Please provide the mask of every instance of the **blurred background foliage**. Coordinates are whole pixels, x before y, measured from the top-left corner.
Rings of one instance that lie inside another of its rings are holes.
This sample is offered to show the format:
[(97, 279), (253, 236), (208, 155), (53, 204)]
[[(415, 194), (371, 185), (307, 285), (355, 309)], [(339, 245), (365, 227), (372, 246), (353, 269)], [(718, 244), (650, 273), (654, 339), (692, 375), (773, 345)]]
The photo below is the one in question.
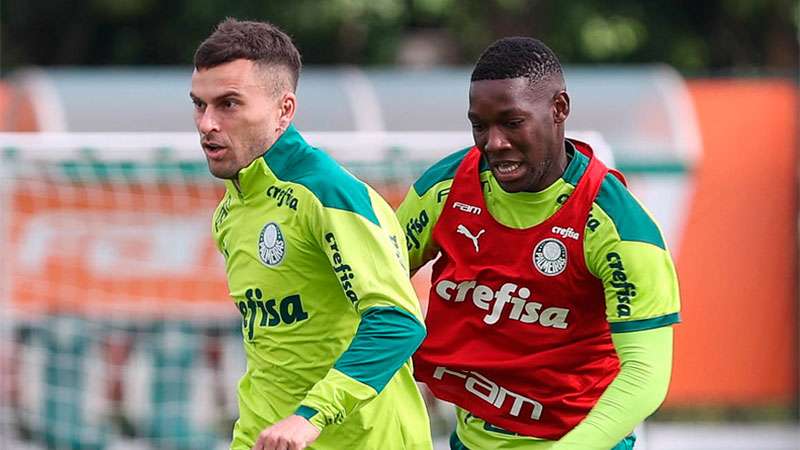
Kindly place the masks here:
[(620, 63), (665, 62), (688, 74), (731, 72), (795, 74), (798, 57), (798, 0), (566, 0), (297, 0), (286, 2), (255, 0), (172, 0), (5, 0), (0, 4), (2, 45), (0, 57), (3, 72), (24, 65), (189, 65), (194, 49), (220, 19), (229, 16), (245, 19), (270, 20), (292, 34), (307, 64), (410, 65), (471, 64), (485, 46), (496, 38), (512, 35), (536, 36), (550, 45), (566, 63)]

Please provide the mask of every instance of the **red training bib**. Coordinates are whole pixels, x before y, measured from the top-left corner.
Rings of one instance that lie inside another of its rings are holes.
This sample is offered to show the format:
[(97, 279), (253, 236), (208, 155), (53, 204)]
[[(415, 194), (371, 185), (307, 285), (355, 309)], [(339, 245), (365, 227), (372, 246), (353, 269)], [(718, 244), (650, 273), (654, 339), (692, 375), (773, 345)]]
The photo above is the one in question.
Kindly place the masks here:
[(525, 435), (554, 440), (563, 436), (583, 419), (619, 371), (619, 362), (613, 347), (605, 312), (605, 299), (602, 284), (586, 267), (583, 242), (591, 207), (608, 169), (594, 157), (588, 145), (573, 141), (577, 149), (590, 157), (589, 165), (573, 192), (557, 212), (539, 225), (526, 229), (509, 228), (496, 221), (487, 209), (479, 177), (480, 151), (473, 147), (459, 166), (442, 213), (433, 230), (433, 237), (441, 249), (441, 256), (434, 267), (426, 321), (428, 336), (414, 357), (416, 378), (428, 385), (437, 397), (457, 405), (493, 425)]

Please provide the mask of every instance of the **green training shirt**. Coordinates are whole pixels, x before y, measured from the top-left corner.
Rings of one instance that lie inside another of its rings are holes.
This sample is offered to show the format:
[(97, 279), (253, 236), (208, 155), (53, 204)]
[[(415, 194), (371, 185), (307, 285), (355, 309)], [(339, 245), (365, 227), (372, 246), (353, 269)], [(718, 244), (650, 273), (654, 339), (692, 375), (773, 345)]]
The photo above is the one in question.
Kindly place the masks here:
[(230, 294), (242, 316), (242, 335), (248, 366), (238, 385), (239, 418), (234, 427), (232, 449), (250, 449), (261, 430), (294, 413), (304, 416), (323, 431), (309, 449), (431, 449), (427, 412), (412, 376), (410, 356), (425, 336), (419, 305), (408, 277), (405, 237), (389, 205), (368, 186), (351, 175), (321, 151), (308, 145), (292, 125), (265, 154), (238, 173), (238, 185), (226, 179), (226, 192), (213, 217), (213, 236), (224, 257)]
[[(619, 180), (608, 173), (593, 204), (584, 234), (584, 250), (587, 268), (604, 283), (606, 315), (612, 333), (640, 332), (670, 325), (679, 321), (679, 292), (674, 266), (661, 233), (651, 216)], [(457, 169), (469, 148), (450, 155), (434, 165), (415, 182), (396, 213), (405, 230), (411, 271), (417, 269), (438, 255), (439, 249), (432, 237), (432, 231), (442, 211)], [(566, 143), (570, 161), (562, 177), (543, 191), (510, 193), (503, 191), (483, 159), (480, 169), (480, 177), (488, 209), (492, 216), (507, 227), (528, 228), (541, 223), (556, 212), (572, 192), (588, 165), (589, 159)], [(531, 439), (508, 433), (460, 410), (457, 428), (459, 437), (469, 448), (533, 448)]]

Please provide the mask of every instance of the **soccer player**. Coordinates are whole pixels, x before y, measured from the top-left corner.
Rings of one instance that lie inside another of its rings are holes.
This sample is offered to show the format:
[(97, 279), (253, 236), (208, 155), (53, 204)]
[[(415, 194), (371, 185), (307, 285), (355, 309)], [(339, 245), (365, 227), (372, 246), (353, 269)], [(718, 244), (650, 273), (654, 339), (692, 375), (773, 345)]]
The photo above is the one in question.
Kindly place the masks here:
[(224, 258), (230, 293), (240, 313), (247, 368), (238, 385), (239, 420), (234, 424), (232, 450), (363, 449), (428, 449), (432, 447), (426, 410), (412, 375), (410, 357), (425, 336), (420, 309), (408, 276), (406, 247), (403, 233), (391, 208), (377, 193), (335, 163), (328, 155), (308, 144), (292, 124), (297, 106), (295, 92), (301, 65), (299, 53), (287, 35), (271, 24), (227, 19), (196, 49), (190, 96), (194, 104), (194, 118), (211, 174), (224, 180), (226, 191), (213, 217), (213, 236)]
[(439, 255), (434, 267), (426, 322), (428, 336), (414, 357), (416, 378), (426, 383), (437, 397), (457, 405), (457, 427), (451, 438), (452, 449), (608, 450), (633, 448), (633, 428), (654, 411), (665, 398), (671, 372), (672, 324), (679, 322), (679, 293), (674, 267), (659, 228), (617, 175), (609, 171), (586, 144), (565, 138), (565, 123), (571, 107), (557, 55), (537, 39), (503, 38), (484, 50), (471, 75), (468, 116), (476, 145), (440, 160), (417, 180), (397, 212), (405, 228), (412, 272)]

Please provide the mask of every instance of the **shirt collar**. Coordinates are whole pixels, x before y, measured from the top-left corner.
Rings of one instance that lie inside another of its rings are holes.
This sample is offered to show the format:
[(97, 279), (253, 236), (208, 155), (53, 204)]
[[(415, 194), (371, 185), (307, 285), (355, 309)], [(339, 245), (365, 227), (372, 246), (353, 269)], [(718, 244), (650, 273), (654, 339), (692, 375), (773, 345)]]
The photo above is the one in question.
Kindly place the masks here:
[(248, 165), (240, 170), (238, 174), (238, 181), (239, 187), (237, 188), (233, 180), (225, 180), (226, 189), (233, 194), (246, 196), (252, 192), (259, 192), (277, 179), (273, 172), (282, 172), (293, 163), (293, 156), (303, 148), (309, 146), (294, 125), (290, 125), (267, 150)]

